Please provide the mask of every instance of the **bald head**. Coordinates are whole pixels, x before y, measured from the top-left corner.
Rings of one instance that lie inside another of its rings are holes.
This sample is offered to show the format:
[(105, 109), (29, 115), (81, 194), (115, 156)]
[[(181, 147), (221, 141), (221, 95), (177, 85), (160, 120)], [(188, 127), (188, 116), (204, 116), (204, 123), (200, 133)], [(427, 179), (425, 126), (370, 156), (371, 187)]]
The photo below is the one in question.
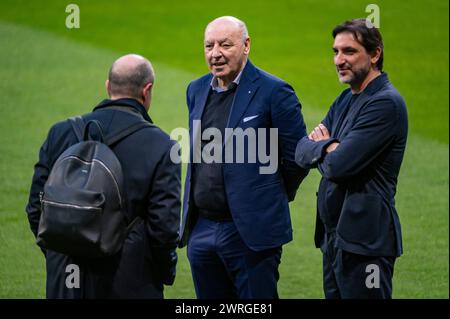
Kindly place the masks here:
[(137, 99), (141, 101), (142, 99), (142, 90), (150, 83), (154, 83), (154, 72), (151, 63), (145, 58), (139, 55), (133, 54), (128, 54), (117, 59), (110, 68), (108, 80), (109, 79), (108, 90), (111, 97), (128, 97)]
[(215, 19), (208, 24), (205, 30), (205, 33), (212, 29), (223, 29), (230, 30), (235, 32), (239, 32), (243, 42), (249, 37), (248, 32), (248, 30), (245, 23), (239, 19), (235, 17), (231, 16), (223, 16)]
[(222, 16), (210, 22), (205, 29), (204, 46), (205, 59), (209, 69), (217, 81), (219, 87), (226, 89), (242, 70), (245, 67), (250, 49), (250, 40), (247, 29), (244, 22), (234, 17), (228, 16)]

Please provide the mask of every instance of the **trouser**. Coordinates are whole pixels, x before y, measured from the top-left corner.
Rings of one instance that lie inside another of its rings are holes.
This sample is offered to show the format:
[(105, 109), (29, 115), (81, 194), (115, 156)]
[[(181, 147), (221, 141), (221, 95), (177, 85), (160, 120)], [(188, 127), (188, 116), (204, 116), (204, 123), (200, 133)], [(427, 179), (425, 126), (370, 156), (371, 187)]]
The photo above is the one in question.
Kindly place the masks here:
[(158, 275), (158, 261), (156, 257), (151, 255), (151, 251), (145, 234), (144, 223), (140, 223), (135, 226), (126, 239), (120, 253), (106, 258), (89, 258), (71, 257), (52, 251), (48, 250), (46, 256), (47, 279), (46, 290), (46, 296), (50, 299), (91, 299), (95, 298), (104, 299), (114, 298), (135, 299), (158, 299), (163, 298), (163, 285)]
[(377, 256), (367, 256), (351, 253), (335, 246), (336, 237), (336, 233), (328, 233), (325, 237), (323, 244), (321, 248), (323, 255), (323, 286), (326, 299), (390, 299), (392, 295), (392, 280), (394, 269), (395, 257)]
[(278, 247), (261, 251), (253, 251), (246, 246), (238, 232), (233, 222), (218, 222), (199, 217), (189, 239), (187, 252), (190, 263), (196, 294), (199, 299), (230, 299), (243, 298), (274, 299), (278, 298), (277, 287), (279, 276), (278, 267), (280, 263), (282, 248)]
[(116, 262), (115, 258), (110, 258), (107, 260), (103, 260), (88, 262), (79, 258), (70, 257), (53, 251), (47, 250), (46, 257), (47, 280), (46, 281), (46, 298), (51, 299), (71, 299), (112, 298), (112, 280), (114, 273), (114, 269), (109, 265)]

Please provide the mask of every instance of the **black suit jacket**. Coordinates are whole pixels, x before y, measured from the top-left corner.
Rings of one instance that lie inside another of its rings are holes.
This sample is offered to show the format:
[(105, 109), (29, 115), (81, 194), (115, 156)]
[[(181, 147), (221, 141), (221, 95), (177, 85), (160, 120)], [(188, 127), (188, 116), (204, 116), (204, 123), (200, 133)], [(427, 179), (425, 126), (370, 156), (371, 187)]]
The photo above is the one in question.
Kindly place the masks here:
[[(345, 107), (352, 96), (350, 89), (345, 90), (334, 102), (322, 123), (328, 128), (332, 139), (317, 142), (304, 138), (298, 143), (296, 151), (296, 163), (305, 168), (317, 167), (322, 176), (317, 197), (317, 218), (315, 240), (316, 246), (320, 247), (326, 231), (337, 233), (337, 245), (344, 250), (358, 254), (378, 256), (400, 256), (402, 252), (402, 241), (400, 223), (395, 207), (394, 197), (396, 192), (397, 180), (406, 144), (408, 124), (406, 106), (401, 96), (388, 80), (387, 74), (383, 73), (369, 83), (344, 116)], [(326, 155), (325, 148), (334, 141), (341, 142), (336, 150)]]
[[(154, 125), (136, 132), (111, 147), (121, 164), (124, 176), (127, 205), (128, 221), (139, 215), (144, 218), (144, 222), (137, 224), (127, 238), (119, 255), (101, 260), (93, 260), (69, 257), (50, 251), (46, 252), (47, 270), (47, 296), (51, 298), (86, 298), (131, 297), (137, 298), (162, 297), (163, 284), (173, 281), (176, 258), (175, 250), (179, 239), (180, 194), (181, 189), (180, 174), (180, 164), (174, 164), (170, 158), (170, 151), (175, 142), (166, 134)], [(39, 193), (43, 188), (53, 164), (63, 151), (78, 141), (69, 121), (64, 121), (54, 125), (50, 130), (47, 138), (40, 150), (39, 160), (35, 167), (28, 205), (26, 209), (32, 231), (36, 236), (40, 215)], [(106, 100), (101, 103), (90, 113), (83, 116), (84, 121), (99, 120), (104, 132), (108, 135), (130, 126), (143, 119), (152, 123), (144, 107), (134, 99), (120, 99), (115, 101)], [(65, 271), (66, 265), (71, 263), (79, 265), (83, 277), (80, 289), (66, 289), (64, 281), (68, 274)], [(121, 106), (125, 109), (114, 109), (113, 106)]]

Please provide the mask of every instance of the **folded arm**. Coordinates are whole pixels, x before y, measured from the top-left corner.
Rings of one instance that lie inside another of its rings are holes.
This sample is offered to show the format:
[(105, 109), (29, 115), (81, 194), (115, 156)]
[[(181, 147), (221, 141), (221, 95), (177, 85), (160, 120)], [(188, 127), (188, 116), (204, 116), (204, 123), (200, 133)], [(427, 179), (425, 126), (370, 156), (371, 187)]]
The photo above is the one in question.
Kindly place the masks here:
[[(380, 99), (380, 100), (373, 101), (362, 110), (348, 134), (340, 141), (324, 134), (322, 140), (316, 130), (310, 134), (307, 140), (302, 139), (297, 146), (297, 164), (309, 167), (316, 166), (319, 170), (323, 177), (336, 181), (341, 181), (352, 177), (359, 173), (372, 163), (375, 158), (388, 147), (390, 143), (395, 137), (397, 116), (394, 103), (392, 101)], [(313, 140), (315, 136), (317, 140)]]

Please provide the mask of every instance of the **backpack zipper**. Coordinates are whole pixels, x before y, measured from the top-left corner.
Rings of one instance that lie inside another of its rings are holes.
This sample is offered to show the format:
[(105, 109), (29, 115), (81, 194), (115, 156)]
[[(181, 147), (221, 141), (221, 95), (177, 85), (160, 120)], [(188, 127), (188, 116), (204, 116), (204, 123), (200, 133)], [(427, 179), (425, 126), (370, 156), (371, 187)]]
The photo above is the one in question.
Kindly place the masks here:
[(46, 203), (52, 205), (64, 207), (74, 208), (76, 209), (95, 210), (100, 210), (102, 209), (98, 207), (88, 206), (82, 206), (71, 204), (62, 203), (46, 200), (44, 200), (43, 198), (42, 203)]

